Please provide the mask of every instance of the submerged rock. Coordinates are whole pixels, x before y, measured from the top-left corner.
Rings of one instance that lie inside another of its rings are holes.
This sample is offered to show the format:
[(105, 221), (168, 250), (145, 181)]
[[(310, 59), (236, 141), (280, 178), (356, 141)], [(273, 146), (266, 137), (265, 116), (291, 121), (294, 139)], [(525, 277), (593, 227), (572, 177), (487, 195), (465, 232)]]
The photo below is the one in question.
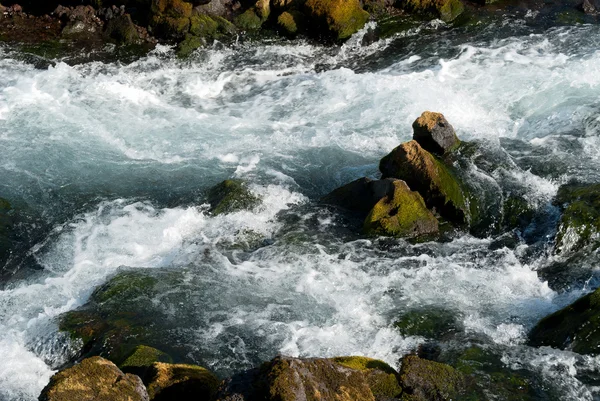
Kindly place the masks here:
[(555, 252), (560, 253), (573, 252), (591, 244), (596, 249), (600, 235), (600, 184), (570, 184), (561, 186), (558, 191), (556, 198), (556, 202), (562, 211), (556, 236), (555, 245)]
[(419, 308), (402, 314), (398, 320), (393, 324), (403, 336), (421, 336), (433, 339), (440, 340), (461, 330), (460, 324), (452, 311), (441, 308)]
[(357, 0), (307, 0), (305, 4), (306, 14), (314, 24), (315, 28), (328, 32), (334, 39), (340, 40), (348, 38), (359, 30), (363, 28), (369, 17), (368, 13), (362, 9), (361, 3)]
[(158, 362), (153, 364), (147, 376), (149, 379), (147, 382), (148, 393), (151, 400), (160, 401), (181, 400), (179, 401), (196, 400), (205, 400), (209, 401), (214, 399), (220, 382), (216, 376), (206, 369), (195, 365), (162, 363)]
[(84, 360), (79, 364), (59, 372), (54, 375), (39, 397), (39, 401), (148, 401), (149, 397), (141, 379), (137, 376), (130, 374), (125, 374), (116, 367), (112, 362), (100, 357), (93, 357)]
[(598, 323), (600, 322), (600, 289), (597, 290), (581, 298), (572, 304), (542, 319), (531, 331), (529, 335), (529, 344), (535, 346), (549, 346), (562, 349), (568, 349), (581, 354), (600, 354), (600, 327)]
[(453, 150), (459, 146), (460, 142), (453, 128), (443, 115), (440, 113), (426, 111), (417, 119), (413, 122), (413, 139), (419, 143), (423, 149), (434, 154), (440, 155)]
[(225, 180), (209, 190), (207, 199), (211, 207), (211, 212), (216, 215), (251, 209), (260, 203), (260, 199), (251, 192), (243, 181), (239, 180)]
[(438, 233), (438, 222), (434, 215), (428, 210), (423, 199), (419, 193), (411, 191), (405, 182), (400, 180), (388, 180), (379, 180), (380, 182), (388, 184), (387, 194), (376, 203), (366, 218), (364, 224), (364, 231), (368, 234), (380, 234), (394, 236), (404, 238), (416, 238), (428, 235), (433, 235)]
[(454, 174), (443, 162), (421, 147), (417, 141), (413, 140), (402, 144), (396, 148), (389, 154), (381, 159), (379, 168), (382, 173), (382, 178), (395, 178), (405, 181), (411, 189), (419, 192), (424, 199), (427, 207), (432, 208), (445, 219), (454, 224), (461, 225), (469, 225), (471, 218), (469, 206), (461, 184)]

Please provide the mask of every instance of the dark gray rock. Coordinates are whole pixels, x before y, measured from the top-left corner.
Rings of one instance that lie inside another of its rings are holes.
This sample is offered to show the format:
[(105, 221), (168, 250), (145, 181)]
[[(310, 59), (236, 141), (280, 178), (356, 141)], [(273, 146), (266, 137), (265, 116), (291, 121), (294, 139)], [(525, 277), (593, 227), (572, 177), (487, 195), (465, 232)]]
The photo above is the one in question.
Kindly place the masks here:
[(460, 142), (452, 126), (441, 113), (425, 111), (413, 124), (413, 139), (419, 143), (423, 149), (435, 154), (441, 155), (456, 148)]

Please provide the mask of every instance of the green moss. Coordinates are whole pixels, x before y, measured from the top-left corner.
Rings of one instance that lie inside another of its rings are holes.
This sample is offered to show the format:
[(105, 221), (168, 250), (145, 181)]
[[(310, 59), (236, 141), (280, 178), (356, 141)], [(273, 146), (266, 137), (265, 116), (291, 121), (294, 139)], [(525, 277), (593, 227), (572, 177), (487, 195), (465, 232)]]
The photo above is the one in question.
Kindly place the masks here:
[(514, 228), (523, 228), (534, 218), (535, 210), (525, 198), (521, 196), (510, 196), (504, 201), (502, 215), (502, 226), (506, 231)]
[(439, 8), (440, 17), (443, 21), (448, 22), (452, 21), (458, 17), (464, 10), (464, 6), (461, 0), (446, 0)]
[(196, 36), (203, 37), (214, 37), (218, 34), (219, 23), (207, 15), (199, 14), (191, 17), (190, 22), (190, 28), (189, 33)]
[(591, 354), (595, 355), (600, 354), (600, 288), (592, 293), (581, 298), (572, 304), (542, 319), (531, 331), (529, 337), (531, 345), (538, 346), (549, 346), (562, 349), (567, 348), (575, 352), (583, 354)]
[(260, 203), (260, 199), (251, 193), (243, 182), (239, 180), (225, 180), (211, 189), (208, 194), (208, 202), (211, 206), (212, 213), (216, 215), (226, 213), (230, 213), (242, 210), (248, 210), (253, 208)]
[(290, 35), (295, 35), (298, 31), (298, 27), (295, 19), (292, 13), (288, 12), (283, 12), (277, 19), (278, 26), (283, 30), (285, 34)]
[(380, 360), (370, 358), (361, 356), (346, 356), (344, 357), (336, 357), (331, 359), (336, 363), (349, 368), (362, 371), (374, 369), (377, 369), (387, 373), (397, 373), (391, 366), (384, 362)]
[(573, 185), (565, 185), (559, 188), (557, 195), (556, 202), (562, 210), (562, 212), (556, 237), (556, 244), (555, 248), (557, 252), (576, 251), (590, 244), (597, 246), (596, 242), (600, 234), (600, 184), (584, 185), (575, 184)]
[(362, 28), (369, 18), (369, 14), (363, 10), (358, 0), (309, 0), (304, 4), (310, 16), (311, 16), (328, 30), (336, 39), (341, 40), (348, 38)]
[(446, 22), (449, 22), (457, 18), (464, 10), (464, 6), (461, 0), (405, 0), (400, 4), (405, 8), (411, 11), (441, 19)]
[(379, 234), (388, 235), (405, 238), (417, 238), (421, 236), (434, 234), (438, 232), (438, 224), (437, 220), (427, 208), (423, 199), (417, 192), (410, 191), (409, 187), (403, 182), (398, 180), (393, 182), (394, 188), (393, 195), (388, 195), (376, 203), (364, 221), (364, 230), (367, 235)]
[(361, 371), (365, 373), (366, 379), (373, 394), (377, 398), (394, 398), (400, 395), (402, 390), (398, 382), (397, 372), (385, 362), (378, 360), (360, 356), (350, 356), (346, 357), (339, 357), (333, 358), (334, 362), (351, 369)]
[(193, 52), (197, 49), (206, 45), (206, 41), (204, 38), (188, 34), (184, 40), (178, 44), (177, 49), (177, 56), (181, 58), (187, 57)]
[(172, 358), (167, 354), (155, 348), (143, 345), (139, 345), (141, 346), (136, 347), (133, 353), (121, 364), (120, 364), (119, 368), (124, 369), (135, 367), (149, 367), (156, 362), (161, 362), (172, 363)]
[(404, 390), (400, 400), (407, 401), (447, 400), (454, 399), (462, 392), (465, 384), (465, 380), (462, 374), (448, 365), (423, 359), (413, 355), (410, 355), (402, 359), (402, 366), (400, 372), (400, 384)]
[(116, 297), (118, 303), (120, 299), (127, 298), (131, 299), (142, 296), (150, 296), (153, 292), (154, 288), (157, 283), (157, 279), (149, 276), (141, 276), (134, 272), (125, 272), (117, 275), (110, 280), (105, 284), (96, 289), (92, 295), (93, 300), (100, 303), (109, 301)]
[(135, 44), (140, 42), (140, 38), (136, 28), (131, 19), (130, 14), (126, 14), (111, 19), (107, 24), (105, 32), (105, 35), (119, 44)]
[(262, 25), (263, 21), (257, 14), (255, 10), (252, 8), (247, 10), (243, 13), (234, 19), (234, 25), (241, 29), (246, 30), (258, 30)]

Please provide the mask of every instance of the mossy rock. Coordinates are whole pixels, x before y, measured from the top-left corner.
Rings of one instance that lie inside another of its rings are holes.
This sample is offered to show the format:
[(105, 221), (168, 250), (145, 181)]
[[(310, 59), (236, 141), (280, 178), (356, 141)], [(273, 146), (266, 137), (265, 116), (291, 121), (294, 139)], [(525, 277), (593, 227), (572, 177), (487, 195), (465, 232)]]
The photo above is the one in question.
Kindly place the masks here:
[(421, 308), (409, 311), (401, 315), (394, 325), (403, 336), (422, 336), (428, 338), (439, 340), (462, 330), (461, 326), (453, 312), (449, 310), (441, 308)]
[(260, 29), (263, 23), (263, 21), (254, 8), (251, 8), (234, 18), (234, 25), (240, 29), (245, 30), (250, 30), (248, 31), (256, 30)]
[(590, 354), (595, 355), (600, 354), (600, 289), (599, 289), (579, 299), (572, 304), (542, 319), (531, 331), (529, 335), (529, 344), (533, 346), (548, 346), (563, 349), (567, 349), (582, 354)]
[(184, 40), (179, 43), (177, 49), (177, 56), (181, 58), (187, 57), (195, 50), (211, 43), (215, 40), (227, 36), (233, 35), (236, 31), (235, 26), (230, 22), (220, 17), (213, 17), (202, 14), (195, 14), (190, 19), (190, 26), (189, 31)]
[(448, 365), (428, 360), (422, 359), (415, 355), (410, 355), (403, 358), (400, 373), (400, 384), (403, 388), (403, 392), (400, 400), (405, 401), (439, 401), (455, 399), (465, 390), (465, 379), (463, 375), (452, 367)]
[(140, 43), (140, 37), (136, 27), (131, 19), (130, 14), (125, 14), (111, 19), (106, 25), (105, 36), (119, 44), (127, 45), (138, 44)]
[(159, 401), (184, 400), (213, 400), (216, 396), (218, 388), (220, 382), (216, 376), (205, 368), (196, 365), (182, 364), (174, 364), (158, 362), (153, 364), (148, 375), (149, 379), (147, 383), (147, 387), (150, 400)]
[(153, 364), (157, 362), (168, 363), (172, 363), (173, 361), (169, 355), (155, 348), (144, 345), (139, 345), (134, 349), (133, 353), (126, 358), (125, 361), (120, 364), (119, 367), (123, 372), (134, 374), (140, 377), (143, 381), (147, 381), (147, 376), (149, 376)]
[(328, 32), (334, 39), (341, 40), (346, 39), (364, 27), (365, 24), (369, 18), (369, 14), (363, 10), (358, 0), (306, 0), (305, 7), (307, 15), (317, 26), (321, 26), (323, 31)]
[(79, 364), (56, 373), (44, 389), (39, 397), (39, 401), (148, 401), (148, 394), (140, 378), (131, 374), (124, 374), (112, 362), (100, 357), (93, 357), (84, 360)]
[(217, 36), (219, 27), (219, 23), (212, 18), (206, 15), (200, 14), (190, 17), (190, 25), (189, 34), (200, 37), (208, 37), (212, 38)]
[(555, 247), (555, 251), (559, 253), (573, 252), (591, 244), (595, 249), (598, 245), (598, 239), (600, 239), (600, 184), (570, 184), (561, 186), (558, 191), (555, 202), (561, 208), (562, 212), (556, 236)]
[(446, 22), (451, 22), (464, 12), (464, 5), (461, 0), (400, 0), (399, 4), (401, 8), (423, 15), (441, 19)]
[(188, 34), (183, 41), (182, 41), (177, 45), (177, 49), (176, 53), (179, 58), (183, 58), (187, 57), (196, 50), (200, 48), (205, 46), (207, 43), (205, 38)]
[(515, 195), (509, 195), (503, 204), (502, 213), (502, 219), (501, 226), (503, 230), (509, 230), (517, 228), (523, 229), (532, 221), (535, 215), (535, 208), (523, 196)]
[(467, 226), (471, 223), (471, 210), (462, 184), (448, 166), (439, 159), (422, 148), (417, 141), (413, 140), (402, 144), (396, 148), (392, 152), (381, 159), (379, 168), (382, 173), (382, 178), (395, 178), (405, 181), (411, 189), (417, 191), (423, 197), (428, 208), (433, 208), (446, 220), (456, 225)]
[(391, 180), (391, 187), (387, 195), (376, 203), (366, 218), (364, 224), (364, 230), (367, 235), (386, 235), (404, 238), (416, 238), (438, 234), (438, 222), (434, 215), (428, 210), (423, 199), (419, 193), (411, 191), (405, 182), (400, 180)]
[(306, 16), (302, 13), (298, 11), (294, 10), (291, 10), (281, 13), (277, 19), (277, 26), (286, 36), (293, 37), (299, 33), (303, 31), (306, 23)]
[(180, 0), (152, 0), (151, 10), (154, 15), (158, 15), (167, 17), (180, 18), (190, 18), (192, 15), (193, 6), (192, 3), (187, 2)]
[(260, 203), (260, 199), (258, 197), (251, 193), (244, 182), (239, 180), (225, 180), (208, 191), (208, 202), (211, 207), (211, 212), (216, 215), (235, 212), (242, 210), (249, 210), (255, 207)]
[(189, 3), (179, 0), (153, 0), (151, 10), (153, 15), (151, 21), (151, 25), (155, 33), (161, 36), (169, 38), (178, 39), (184, 38), (190, 29), (193, 5)]
[(382, 361), (366, 357), (358, 356), (349, 356), (347, 357), (338, 357), (331, 359), (336, 363), (351, 369), (362, 371), (365, 375), (366, 379), (375, 399), (390, 399), (398, 397), (403, 392), (398, 382), (398, 373), (390, 366), (386, 363)]
[(441, 113), (426, 111), (413, 122), (413, 139), (419, 143), (421, 147), (431, 153), (439, 155), (455, 150), (460, 146), (460, 142), (452, 126)]

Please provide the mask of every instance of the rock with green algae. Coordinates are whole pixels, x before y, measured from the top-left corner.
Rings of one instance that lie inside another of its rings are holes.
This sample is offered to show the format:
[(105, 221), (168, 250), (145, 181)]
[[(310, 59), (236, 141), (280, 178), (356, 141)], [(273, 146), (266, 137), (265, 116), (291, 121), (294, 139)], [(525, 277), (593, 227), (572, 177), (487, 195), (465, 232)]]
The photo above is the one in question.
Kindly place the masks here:
[(555, 241), (555, 252), (563, 254), (576, 251), (590, 245), (597, 249), (599, 244), (600, 234), (600, 184), (568, 184), (560, 187), (557, 194), (555, 202), (562, 210)]
[(329, 400), (350, 401), (370, 401), (389, 400), (398, 397), (402, 390), (398, 383), (396, 371), (384, 362), (364, 357), (352, 356), (327, 359), (321, 358), (296, 358), (279, 356), (263, 364), (261, 368), (248, 371), (225, 381), (218, 398), (221, 401), (259, 400), (286, 401), (304, 400), (309, 401)]
[(138, 31), (129, 14), (125, 14), (113, 18), (107, 22), (104, 34), (110, 39), (120, 44), (128, 45), (139, 44), (141, 41)]
[(167, 363), (172, 363), (173, 361), (169, 355), (155, 348), (144, 345), (139, 345), (134, 349), (133, 353), (126, 358), (125, 361), (120, 364), (119, 367), (123, 372), (137, 375), (143, 380), (152, 373), (151, 369), (154, 363), (158, 362)]
[(402, 8), (406, 9), (413, 12), (427, 16), (440, 19), (446, 22), (451, 22), (464, 12), (464, 5), (461, 0), (400, 0), (397, 4)]
[(299, 11), (295, 10), (289, 10), (281, 13), (277, 19), (277, 26), (286, 36), (293, 37), (304, 30), (304, 27), (306, 23), (306, 16)]
[(408, 311), (400, 315), (394, 325), (403, 336), (421, 336), (433, 339), (440, 340), (462, 330), (462, 328), (455, 314), (450, 310), (443, 308), (438, 308), (432, 307), (430, 308), (420, 308)]
[(177, 49), (177, 56), (182, 58), (190, 55), (194, 50), (207, 45), (213, 41), (226, 36), (232, 35), (236, 29), (234, 25), (230, 22), (221, 17), (213, 17), (202, 14), (194, 14), (190, 19), (190, 26), (189, 31), (184, 40), (179, 43)]
[(441, 113), (425, 111), (413, 123), (413, 139), (419, 143), (423, 149), (429, 152), (440, 156), (457, 148), (461, 144), (452, 126)]
[(187, 34), (190, 28), (190, 19), (192, 16), (193, 4), (179, 0), (152, 0), (151, 9), (152, 16), (150, 24), (156, 34), (168, 38), (181, 39)]
[(130, 374), (125, 374), (116, 367), (112, 362), (100, 357), (93, 357), (84, 360), (79, 364), (56, 373), (44, 389), (39, 397), (39, 401), (149, 401), (149, 396), (140, 377)]
[(359, 0), (307, 0), (305, 4), (306, 13), (311, 22), (315, 24), (317, 29), (327, 33), (335, 39), (340, 40), (346, 39), (359, 30), (362, 29), (369, 18), (369, 14), (363, 10)]
[(255, 207), (260, 203), (260, 199), (249, 190), (244, 182), (240, 180), (233, 180), (229, 179), (222, 182), (210, 189), (208, 193), (207, 200), (211, 207), (211, 212), (216, 215), (235, 212), (242, 210), (249, 210)]
[(529, 333), (529, 344), (533, 346), (548, 346), (563, 349), (567, 349), (582, 354), (590, 354), (595, 355), (600, 354), (600, 289), (597, 290), (579, 299), (572, 304), (542, 319)]
[(434, 209), (446, 220), (454, 224), (467, 227), (471, 221), (471, 215), (470, 206), (462, 184), (451, 169), (439, 159), (421, 147), (417, 141), (413, 140), (402, 144), (380, 160), (379, 168), (382, 173), (382, 178), (395, 178), (405, 181), (411, 189), (417, 191), (424, 199), (427, 207)]
[(415, 355), (408, 355), (402, 359), (402, 363), (399, 375), (399, 381), (403, 391), (402, 396), (399, 398), (403, 401), (443, 401), (456, 399), (465, 390), (465, 379), (463, 375), (452, 367), (448, 365), (428, 360), (422, 359)]
[(243, 30), (257, 30), (261, 28), (263, 21), (258, 14), (256, 9), (252, 7), (248, 9), (234, 19), (234, 25)]
[(428, 210), (423, 199), (419, 193), (412, 191), (403, 180), (379, 180), (382, 182), (388, 184), (387, 194), (375, 204), (365, 219), (363, 228), (366, 234), (371, 235), (386, 235), (404, 238), (421, 238), (425, 236), (430, 236), (438, 233), (438, 222), (434, 215)]
[(164, 401), (179, 400), (183, 401), (190, 400), (213, 400), (216, 396), (220, 381), (215, 375), (205, 368), (196, 365), (182, 364), (175, 364), (156, 362), (151, 367), (146, 377), (148, 378), (146, 382), (150, 400), (159, 401)]

